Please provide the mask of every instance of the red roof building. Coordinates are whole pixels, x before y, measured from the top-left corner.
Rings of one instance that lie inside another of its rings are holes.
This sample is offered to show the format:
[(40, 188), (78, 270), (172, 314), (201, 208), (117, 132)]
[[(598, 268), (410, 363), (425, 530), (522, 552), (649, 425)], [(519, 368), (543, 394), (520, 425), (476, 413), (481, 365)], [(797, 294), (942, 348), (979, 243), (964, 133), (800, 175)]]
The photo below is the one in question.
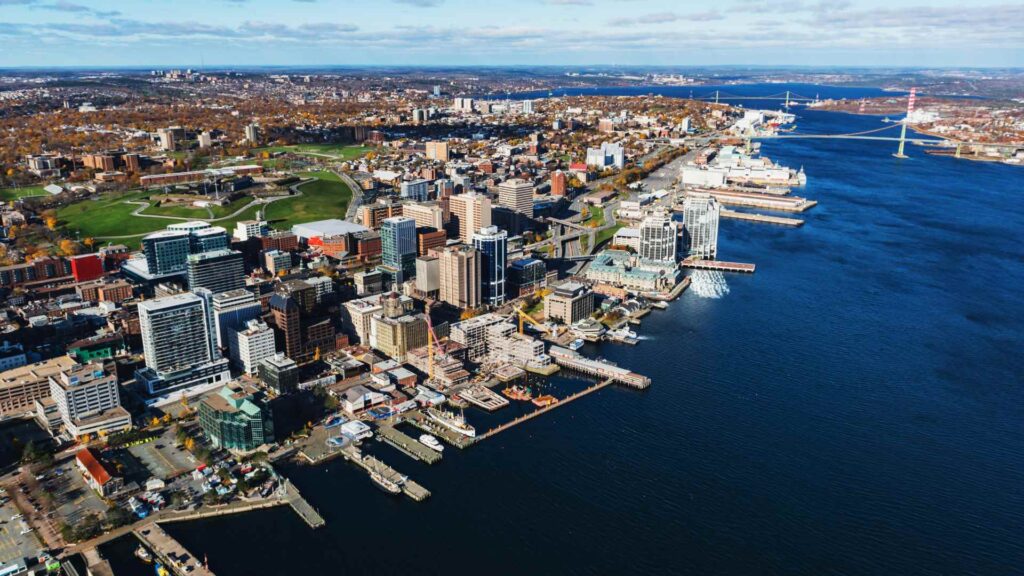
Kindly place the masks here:
[(123, 479), (113, 476), (90, 448), (85, 448), (77, 453), (76, 458), (76, 462), (84, 477), (89, 486), (104, 496), (108, 496), (116, 492), (123, 487)]

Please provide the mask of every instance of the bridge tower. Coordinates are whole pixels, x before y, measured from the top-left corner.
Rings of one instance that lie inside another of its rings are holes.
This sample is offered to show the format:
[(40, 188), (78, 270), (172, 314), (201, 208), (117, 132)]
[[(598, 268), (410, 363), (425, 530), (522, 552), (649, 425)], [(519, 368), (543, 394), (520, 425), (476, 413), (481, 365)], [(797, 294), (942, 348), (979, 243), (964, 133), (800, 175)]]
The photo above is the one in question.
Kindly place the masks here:
[(715, 95), (715, 104), (719, 104), (719, 90), (716, 90)]
[(790, 100), (790, 91), (788, 90), (786, 91), (785, 110), (789, 110), (791, 105)]
[(907, 126), (914, 108), (916, 96), (916, 87), (912, 87), (908, 99), (908, 109), (906, 118), (902, 122), (901, 132), (898, 150), (894, 157), (904, 159), (909, 157), (904, 154), (906, 137)]

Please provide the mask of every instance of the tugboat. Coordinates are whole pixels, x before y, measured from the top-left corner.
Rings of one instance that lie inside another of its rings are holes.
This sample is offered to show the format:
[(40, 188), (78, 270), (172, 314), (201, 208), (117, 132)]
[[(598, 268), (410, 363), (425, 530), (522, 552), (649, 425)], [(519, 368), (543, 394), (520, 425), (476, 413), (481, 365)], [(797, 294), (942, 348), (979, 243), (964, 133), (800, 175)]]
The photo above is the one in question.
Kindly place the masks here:
[(515, 385), (510, 387), (506, 387), (502, 392), (503, 395), (512, 400), (524, 401), (528, 401), (532, 399), (533, 395), (527, 387), (519, 385)]
[(559, 402), (559, 399), (551, 395), (542, 395), (532, 400), (533, 404), (539, 407), (545, 407)]
[(472, 437), (476, 436), (475, 428), (467, 423), (463, 414), (457, 414), (451, 411), (436, 409), (438, 408), (427, 408), (426, 413), (429, 418), (437, 423), (465, 436)]
[(429, 434), (422, 434), (418, 439), (420, 443), (438, 452), (443, 452), (444, 447), (437, 438)]
[(134, 553), (135, 556), (142, 561), (147, 564), (152, 563), (152, 555), (145, 547), (140, 544), (136, 549)]
[(401, 492), (400, 486), (396, 483), (386, 478), (382, 475), (375, 471), (372, 471), (369, 476), (376, 486), (387, 493), (395, 495)]

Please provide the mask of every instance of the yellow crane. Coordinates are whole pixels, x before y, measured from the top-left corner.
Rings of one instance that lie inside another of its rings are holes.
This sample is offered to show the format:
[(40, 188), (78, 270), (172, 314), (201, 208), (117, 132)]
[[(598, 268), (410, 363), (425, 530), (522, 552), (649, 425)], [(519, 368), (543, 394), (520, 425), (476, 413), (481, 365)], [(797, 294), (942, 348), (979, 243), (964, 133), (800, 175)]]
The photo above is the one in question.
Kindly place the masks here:
[(534, 319), (524, 312), (524, 306), (521, 306), (514, 308), (519, 317), (518, 328), (521, 335), (524, 333), (524, 320), (530, 322), (533, 326), (546, 333), (550, 334), (550, 330), (545, 326)]

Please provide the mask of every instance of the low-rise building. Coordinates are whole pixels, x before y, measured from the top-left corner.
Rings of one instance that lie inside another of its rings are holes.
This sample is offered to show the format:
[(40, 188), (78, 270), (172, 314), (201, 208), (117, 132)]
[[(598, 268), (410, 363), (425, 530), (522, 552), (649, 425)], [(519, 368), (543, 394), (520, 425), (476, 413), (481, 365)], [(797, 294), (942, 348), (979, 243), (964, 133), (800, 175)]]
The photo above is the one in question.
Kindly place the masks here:
[(573, 282), (567, 282), (555, 288), (553, 292), (545, 297), (544, 302), (545, 318), (549, 321), (557, 321), (570, 325), (574, 324), (590, 316), (594, 310), (594, 293), (590, 288), (582, 284)]
[(256, 388), (236, 382), (227, 384), (217, 392), (204, 398), (199, 406), (199, 421), (204, 432), (214, 446), (236, 452), (250, 452), (274, 440), (273, 423), (271, 413)]

